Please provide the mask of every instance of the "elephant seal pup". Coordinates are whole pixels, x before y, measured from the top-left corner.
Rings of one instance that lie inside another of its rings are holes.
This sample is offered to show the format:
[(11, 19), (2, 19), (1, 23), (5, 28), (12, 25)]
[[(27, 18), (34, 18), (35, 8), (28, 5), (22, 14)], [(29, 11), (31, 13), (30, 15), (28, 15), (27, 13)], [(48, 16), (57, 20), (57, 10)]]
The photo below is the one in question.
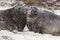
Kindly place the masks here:
[(0, 12), (0, 30), (8, 30), (13, 31), (14, 30), (23, 31), (24, 28), (26, 24), (26, 14), (24, 13), (24, 9), (21, 8), (16, 6), (17, 7), (13, 7), (13, 8), (1, 11)]
[(35, 32), (45, 34), (49, 34), (56, 35), (60, 35), (60, 16), (57, 15), (51, 12), (45, 11), (38, 12), (38, 10), (35, 6), (31, 11), (30, 14), (27, 14), (27, 26), (29, 30)]

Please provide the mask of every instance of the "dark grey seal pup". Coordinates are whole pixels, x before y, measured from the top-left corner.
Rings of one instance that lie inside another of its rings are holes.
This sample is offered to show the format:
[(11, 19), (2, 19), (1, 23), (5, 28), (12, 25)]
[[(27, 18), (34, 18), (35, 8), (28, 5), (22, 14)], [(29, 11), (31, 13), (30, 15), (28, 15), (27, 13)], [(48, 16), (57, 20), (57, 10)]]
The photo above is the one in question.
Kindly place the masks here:
[(0, 30), (10, 30), (10, 31), (14, 30), (23, 31), (24, 28), (26, 24), (26, 13), (23, 11), (25, 10), (17, 6), (16, 6), (14, 7), (13, 8), (1, 11), (0, 12)]

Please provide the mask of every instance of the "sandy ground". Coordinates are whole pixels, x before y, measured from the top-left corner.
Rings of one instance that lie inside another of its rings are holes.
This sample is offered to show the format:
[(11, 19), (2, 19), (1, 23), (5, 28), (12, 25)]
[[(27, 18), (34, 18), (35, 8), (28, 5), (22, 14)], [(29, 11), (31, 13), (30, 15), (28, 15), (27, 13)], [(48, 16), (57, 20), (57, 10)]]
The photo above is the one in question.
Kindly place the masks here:
[(0, 30), (0, 40), (60, 40), (60, 36), (53, 36), (49, 34), (42, 34), (31, 32), (15, 32), (17, 33), (10, 32), (6, 30), (2, 30), (1, 32)]
[(53, 36), (49, 34), (42, 34), (31, 32), (30, 33), (27, 27), (24, 27), (26, 28), (22, 31), (24, 32), (17, 32), (19, 31), (11, 32), (7, 30), (1, 30), (0, 33), (0, 40), (60, 40), (60, 36)]

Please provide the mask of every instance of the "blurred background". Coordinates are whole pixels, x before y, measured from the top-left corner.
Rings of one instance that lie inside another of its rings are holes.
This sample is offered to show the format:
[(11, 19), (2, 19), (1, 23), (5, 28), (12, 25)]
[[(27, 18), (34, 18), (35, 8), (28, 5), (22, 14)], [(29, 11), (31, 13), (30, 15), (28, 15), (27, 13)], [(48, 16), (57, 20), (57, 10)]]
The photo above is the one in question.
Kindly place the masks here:
[(49, 9), (53, 9), (51, 8), (56, 9), (60, 9), (60, 0), (19, 0), (22, 1), (26, 4), (29, 5), (39, 6), (44, 7)]

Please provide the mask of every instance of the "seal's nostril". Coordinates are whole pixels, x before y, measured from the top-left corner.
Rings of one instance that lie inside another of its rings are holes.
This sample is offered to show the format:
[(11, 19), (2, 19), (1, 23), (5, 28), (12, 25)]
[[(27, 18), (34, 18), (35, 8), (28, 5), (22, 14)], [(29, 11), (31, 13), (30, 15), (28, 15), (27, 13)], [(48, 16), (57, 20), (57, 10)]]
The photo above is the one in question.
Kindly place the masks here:
[(3, 21), (4, 21), (4, 20), (3, 19)]
[(3, 21), (3, 19), (4, 18), (0, 17), (0, 21)]
[(21, 9), (20, 7), (19, 9)]
[(1, 18), (0, 20), (1, 22)]

